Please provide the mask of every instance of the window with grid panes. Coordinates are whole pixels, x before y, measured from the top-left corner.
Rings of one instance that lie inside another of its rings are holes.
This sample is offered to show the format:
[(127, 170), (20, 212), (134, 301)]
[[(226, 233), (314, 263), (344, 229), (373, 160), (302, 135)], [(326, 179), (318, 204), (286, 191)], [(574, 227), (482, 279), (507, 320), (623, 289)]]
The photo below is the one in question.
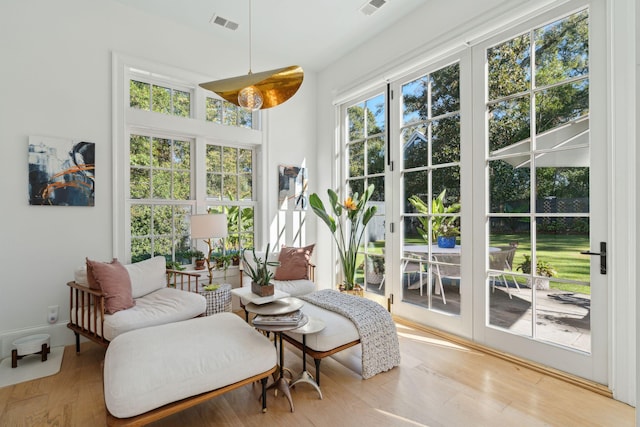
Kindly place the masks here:
[(253, 174), (254, 154), (252, 149), (217, 145), (207, 145), (206, 152), (207, 199), (208, 211), (212, 213), (226, 213), (228, 220), (228, 236), (218, 250), (228, 256), (237, 256), (243, 248), (252, 248), (254, 244), (254, 211)]
[(367, 230), (359, 249), (358, 266), (356, 272), (356, 282), (361, 283), (365, 289), (378, 293), (383, 293), (382, 280), (385, 272), (384, 263), (384, 250), (385, 240), (384, 229), (385, 173), (386, 139), (386, 98), (385, 94), (379, 94), (347, 108), (347, 120), (348, 130), (346, 148), (346, 155), (348, 167), (347, 174), (347, 196), (361, 195), (369, 185), (374, 185), (374, 191), (369, 202), (377, 207), (376, 216), (367, 224)]
[(169, 260), (181, 262), (190, 262), (185, 254), (190, 248), (189, 229), (189, 217), (192, 208), (191, 183), (192, 165), (191, 156), (192, 142), (187, 140), (170, 139), (138, 134), (131, 134), (129, 149), (130, 166), (129, 170), (130, 228), (130, 248), (132, 263), (158, 255), (164, 256)]

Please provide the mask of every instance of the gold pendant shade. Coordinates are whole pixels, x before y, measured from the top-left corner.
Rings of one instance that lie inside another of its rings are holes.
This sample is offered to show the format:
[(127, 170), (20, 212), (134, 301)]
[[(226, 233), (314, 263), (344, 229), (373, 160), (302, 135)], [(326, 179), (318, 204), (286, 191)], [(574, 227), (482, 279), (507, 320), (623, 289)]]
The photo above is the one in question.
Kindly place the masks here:
[(260, 109), (267, 109), (283, 103), (292, 97), (297, 91), (302, 83), (304, 75), (303, 70), (300, 66), (295, 65), (287, 67), (225, 79), (200, 84), (201, 87), (216, 93), (224, 99), (236, 105), (241, 106), (238, 99), (239, 92), (247, 87), (254, 86), (261, 92), (263, 100)]

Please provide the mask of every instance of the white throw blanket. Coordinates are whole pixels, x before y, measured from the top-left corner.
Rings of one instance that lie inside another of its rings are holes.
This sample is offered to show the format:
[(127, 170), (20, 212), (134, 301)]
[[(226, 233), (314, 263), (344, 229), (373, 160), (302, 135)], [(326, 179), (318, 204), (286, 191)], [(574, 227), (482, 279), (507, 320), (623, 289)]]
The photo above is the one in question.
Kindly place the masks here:
[(338, 313), (351, 320), (359, 332), (362, 350), (362, 377), (366, 379), (399, 365), (400, 359), (399, 341), (395, 325), (389, 313), (380, 304), (364, 298), (339, 292), (334, 290), (321, 290), (302, 296), (297, 297), (303, 300), (320, 307)]

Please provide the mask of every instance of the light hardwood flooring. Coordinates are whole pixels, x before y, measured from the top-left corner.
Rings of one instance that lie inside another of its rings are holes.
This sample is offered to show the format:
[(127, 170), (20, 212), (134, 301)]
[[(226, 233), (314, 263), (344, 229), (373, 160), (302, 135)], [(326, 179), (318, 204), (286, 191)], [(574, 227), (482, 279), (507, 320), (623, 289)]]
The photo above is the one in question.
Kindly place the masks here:
[[(569, 383), (406, 325), (398, 322), (402, 361), (399, 367), (366, 380), (334, 359), (328, 357), (322, 361), (321, 379), (322, 401), (310, 385), (300, 384), (292, 390), (295, 412), (291, 413), (285, 398), (268, 393), (268, 413), (261, 413), (259, 399), (260, 385), (249, 385), (174, 415), (154, 424), (158, 426), (410, 426), (634, 426), (635, 409), (627, 405)], [(102, 387), (101, 365), (105, 350), (94, 343), (84, 343), (80, 354), (76, 356), (73, 345), (66, 347), (61, 371), (53, 376), (0, 389), (0, 427), (36, 426), (82, 426), (99, 427), (105, 425), (105, 410)], [(298, 351), (288, 346), (284, 364), (295, 372), (301, 371), (302, 361)], [(308, 361), (307, 369), (313, 372), (313, 361)]]

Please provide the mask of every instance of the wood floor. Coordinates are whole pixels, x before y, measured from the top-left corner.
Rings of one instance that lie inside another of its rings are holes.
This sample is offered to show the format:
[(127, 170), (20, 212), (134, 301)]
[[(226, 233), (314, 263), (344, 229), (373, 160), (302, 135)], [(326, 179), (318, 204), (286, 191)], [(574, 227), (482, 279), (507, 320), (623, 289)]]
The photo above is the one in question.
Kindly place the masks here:
[[(155, 426), (402, 426), (619, 426), (634, 426), (635, 409), (627, 405), (560, 380), (398, 323), (402, 360), (400, 367), (366, 380), (334, 359), (326, 358), (322, 363), (321, 388), (325, 399), (321, 400), (310, 385), (300, 384), (292, 390), (295, 412), (291, 413), (286, 399), (271, 392), (268, 397), (268, 413), (261, 413), (258, 399), (260, 386), (249, 385), (160, 421)], [(53, 376), (0, 389), (0, 427), (36, 426), (82, 426), (99, 427), (105, 425), (105, 410), (102, 387), (101, 365), (105, 350), (94, 343), (83, 343), (80, 355), (76, 355), (73, 346), (66, 347), (60, 373)], [(301, 369), (302, 362), (298, 351), (289, 347), (285, 354), (286, 366), (298, 373)]]

